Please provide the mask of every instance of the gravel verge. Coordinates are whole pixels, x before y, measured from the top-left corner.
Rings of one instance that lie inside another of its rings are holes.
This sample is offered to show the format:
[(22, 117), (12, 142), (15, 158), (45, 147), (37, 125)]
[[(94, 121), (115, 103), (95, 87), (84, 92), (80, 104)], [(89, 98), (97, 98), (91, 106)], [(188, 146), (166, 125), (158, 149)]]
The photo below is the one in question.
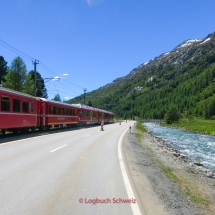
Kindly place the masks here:
[[(131, 133), (127, 132), (124, 137), (123, 146), (123, 152), (126, 165), (132, 183), (135, 188), (141, 207), (146, 215), (150, 214), (193, 215), (215, 214), (215, 180), (210, 170), (191, 162), (186, 156), (182, 155), (170, 147), (161, 140), (148, 133), (143, 133), (141, 144), (135, 137), (135, 133), (139, 133), (132, 125)], [(196, 190), (198, 196), (198, 192), (207, 200), (205, 204), (193, 201), (192, 196), (183, 195), (185, 192), (184, 187), (189, 190), (189, 188)], [(164, 168), (170, 168), (179, 180), (176, 182), (168, 178), (164, 172)]]

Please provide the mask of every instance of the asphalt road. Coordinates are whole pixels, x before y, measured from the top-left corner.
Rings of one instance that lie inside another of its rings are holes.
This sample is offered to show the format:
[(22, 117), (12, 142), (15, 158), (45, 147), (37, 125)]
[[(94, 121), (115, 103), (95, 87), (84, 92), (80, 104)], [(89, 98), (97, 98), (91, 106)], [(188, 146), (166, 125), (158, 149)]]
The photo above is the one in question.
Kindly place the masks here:
[[(122, 125), (114, 124), (104, 126), (105, 131), (100, 131), (100, 127), (94, 127), (37, 137), (5, 143), (0, 145), (0, 214), (16, 214), (20, 215), (49, 214), (75, 215), (96, 214), (120, 215), (135, 214), (130, 205), (136, 205), (136, 200), (132, 200), (132, 204), (121, 202), (130, 198), (128, 191), (123, 179), (118, 152), (118, 143), (122, 134), (129, 126), (134, 124), (134, 122), (124, 123)], [(97, 204), (93, 203), (97, 197)]]

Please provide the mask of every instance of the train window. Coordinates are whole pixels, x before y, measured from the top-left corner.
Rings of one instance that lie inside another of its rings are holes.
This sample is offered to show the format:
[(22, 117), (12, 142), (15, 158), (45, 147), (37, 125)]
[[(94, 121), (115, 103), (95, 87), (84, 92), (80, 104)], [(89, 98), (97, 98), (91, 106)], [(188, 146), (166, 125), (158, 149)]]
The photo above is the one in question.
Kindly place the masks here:
[(66, 109), (62, 108), (62, 115), (65, 115), (65, 110)]
[(57, 109), (56, 111), (56, 106), (53, 106), (53, 114), (56, 115)]
[(10, 111), (10, 101), (9, 97), (6, 97), (2, 96), (1, 99), (1, 110), (4, 111)]
[(13, 112), (20, 112), (20, 100), (18, 99), (13, 99)]
[(30, 113), (33, 113), (34, 111), (34, 103), (30, 103)]
[(70, 115), (72, 116), (73, 111), (74, 110), (70, 109)]
[(93, 112), (93, 117), (96, 117), (96, 112)]
[(99, 117), (102, 117), (102, 113), (99, 113)]
[(84, 111), (81, 111), (80, 113), (80, 117), (84, 116)]
[(58, 115), (61, 115), (61, 109), (62, 108), (58, 107)]
[(77, 115), (76, 114), (76, 110), (73, 110), (73, 116)]
[(52, 114), (52, 106), (49, 106), (49, 114)]
[(23, 101), (22, 110), (23, 113), (28, 113), (28, 107), (29, 109), (28, 101)]
[(70, 109), (66, 108), (66, 115), (69, 115), (69, 110)]

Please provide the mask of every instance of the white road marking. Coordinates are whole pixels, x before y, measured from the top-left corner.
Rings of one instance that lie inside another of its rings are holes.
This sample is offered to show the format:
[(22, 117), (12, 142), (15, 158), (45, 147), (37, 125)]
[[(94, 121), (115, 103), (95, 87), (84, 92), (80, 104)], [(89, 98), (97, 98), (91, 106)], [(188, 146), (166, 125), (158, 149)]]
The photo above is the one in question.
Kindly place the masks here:
[[(127, 128), (126, 130), (121, 136), (118, 143), (118, 154), (120, 166), (122, 174), (126, 189), (127, 193), (129, 199), (136, 199), (130, 183), (129, 180), (125, 167), (123, 162), (121, 149), (122, 141), (124, 135), (128, 130)], [(136, 204), (132, 203), (130, 204), (133, 214), (134, 215), (141, 215), (141, 214), (137, 201)]]
[(49, 152), (53, 152), (66, 146), (68, 145), (66, 144), (64, 145), (59, 147)]
[(90, 136), (91, 135), (87, 135), (85, 136), (83, 137), (85, 138)]

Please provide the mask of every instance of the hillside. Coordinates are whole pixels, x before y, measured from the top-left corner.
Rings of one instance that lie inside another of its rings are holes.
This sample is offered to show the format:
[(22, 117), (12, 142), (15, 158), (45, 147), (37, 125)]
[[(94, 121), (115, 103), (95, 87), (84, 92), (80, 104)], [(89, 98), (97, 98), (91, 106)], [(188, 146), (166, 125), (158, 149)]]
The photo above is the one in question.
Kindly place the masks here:
[[(127, 118), (135, 116), (142, 118), (163, 118), (170, 104), (175, 104), (181, 113), (203, 117), (209, 119), (215, 119), (215, 32), (202, 39), (194, 39), (186, 40), (171, 51), (160, 55), (151, 60), (140, 65), (131, 71), (127, 76), (116, 79), (113, 82), (86, 94), (86, 101), (91, 101), (93, 106), (113, 111), (115, 115)], [(69, 101), (71, 103), (83, 103), (83, 95), (82, 95)]]

